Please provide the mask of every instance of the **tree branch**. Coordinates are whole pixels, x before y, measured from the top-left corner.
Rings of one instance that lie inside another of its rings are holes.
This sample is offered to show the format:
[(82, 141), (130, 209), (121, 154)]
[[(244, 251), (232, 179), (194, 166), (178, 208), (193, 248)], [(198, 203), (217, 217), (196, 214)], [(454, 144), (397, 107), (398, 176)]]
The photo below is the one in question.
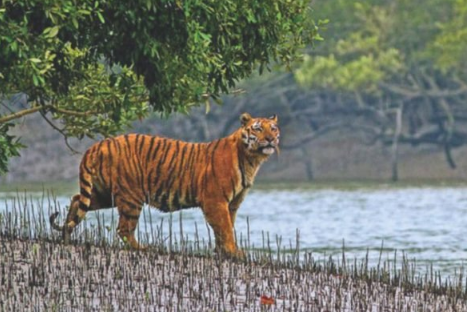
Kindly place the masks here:
[(59, 128), (48, 119), (46, 115), (42, 110), (41, 113), (41, 114), (44, 119), (52, 128), (58, 132), (64, 137), (66, 146), (68, 147), (73, 154), (81, 154), (72, 147), (71, 146), (68, 141), (68, 136), (67, 134), (63, 132), (63, 130)]
[(18, 119), (25, 116), (39, 111), (47, 107), (47, 104), (46, 107), (38, 106), (28, 109), (23, 110), (6, 116), (0, 117), (0, 124), (2, 124), (10, 121), (16, 119)]
[(31, 108), (27, 109), (1, 117), (0, 118), (0, 124), (1, 124), (17, 119), (21, 118), (27, 115), (35, 113), (42, 110), (49, 110), (63, 114), (72, 116), (81, 117), (86, 117), (92, 115), (98, 114), (98, 111), (89, 111), (83, 112), (68, 110), (56, 107), (50, 104), (40, 106), (35, 106)]

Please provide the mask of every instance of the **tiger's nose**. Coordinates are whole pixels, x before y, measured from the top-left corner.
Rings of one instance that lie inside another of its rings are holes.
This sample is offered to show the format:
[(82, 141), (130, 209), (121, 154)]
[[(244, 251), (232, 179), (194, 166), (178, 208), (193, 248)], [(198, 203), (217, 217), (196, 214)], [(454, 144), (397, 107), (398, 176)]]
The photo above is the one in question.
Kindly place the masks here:
[(272, 136), (266, 136), (266, 138), (265, 139), (270, 143), (274, 141), (274, 137)]

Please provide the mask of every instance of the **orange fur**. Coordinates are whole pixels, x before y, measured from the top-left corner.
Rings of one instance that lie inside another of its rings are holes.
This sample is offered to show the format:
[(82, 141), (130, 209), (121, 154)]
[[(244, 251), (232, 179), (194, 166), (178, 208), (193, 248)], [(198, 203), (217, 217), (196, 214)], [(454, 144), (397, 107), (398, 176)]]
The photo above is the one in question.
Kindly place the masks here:
[(87, 211), (114, 207), (118, 208), (119, 216), (118, 233), (132, 248), (142, 248), (133, 236), (144, 202), (165, 212), (200, 206), (207, 221), (215, 232), (216, 247), (221, 251), (234, 256), (239, 254), (235, 243), (233, 230), (236, 213), (253, 182), (260, 165), (278, 148), (279, 132), (276, 115), (270, 118), (252, 118), (247, 112), (241, 116), (241, 127), (229, 136), (207, 143), (191, 143), (149, 135), (131, 134), (106, 139), (95, 144), (86, 151), (81, 162), (79, 175), (80, 193), (73, 197), (64, 227), (55, 224), (56, 213), (50, 217), (53, 228), (63, 231), (64, 240), (69, 240), (69, 235), (84, 217)]

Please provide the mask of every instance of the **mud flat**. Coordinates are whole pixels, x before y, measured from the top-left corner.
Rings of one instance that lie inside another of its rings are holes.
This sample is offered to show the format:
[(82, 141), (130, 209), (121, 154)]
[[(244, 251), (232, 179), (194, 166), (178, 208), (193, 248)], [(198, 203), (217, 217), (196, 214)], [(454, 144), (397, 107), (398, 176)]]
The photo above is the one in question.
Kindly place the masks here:
[[(0, 311), (467, 311), (465, 291), (461, 286), (435, 285), (428, 281), (422, 285), (411, 284), (401, 276), (389, 277), (381, 273), (379, 279), (370, 272), (348, 272), (328, 264), (319, 265), (308, 260), (302, 265), (263, 261), (235, 261), (212, 256), (199, 256), (182, 253), (170, 254), (151, 249), (144, 252), (130, 251), (123, 248), (88, 244), (65, 245), (47, 240), (29, 240), (0, 236)], [(388, 282), (376, 281), (388, 278)]]

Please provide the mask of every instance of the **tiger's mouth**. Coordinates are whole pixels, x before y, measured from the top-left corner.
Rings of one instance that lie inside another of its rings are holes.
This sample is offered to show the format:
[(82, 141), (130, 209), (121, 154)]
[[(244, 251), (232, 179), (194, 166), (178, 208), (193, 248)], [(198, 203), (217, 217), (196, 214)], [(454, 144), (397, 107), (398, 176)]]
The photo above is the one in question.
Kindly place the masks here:
[(275, 152), (275, 148), (273, 147), (265, 147), (261, 149), (262, 153), (268, 155), (270, 155), (274, 153)]
[(267, 155), (271, 155), (276, 151), (277, 147), (277, 146), (270, 144), (264, 146), (260, 146), (259, 151), (264, 154)]

